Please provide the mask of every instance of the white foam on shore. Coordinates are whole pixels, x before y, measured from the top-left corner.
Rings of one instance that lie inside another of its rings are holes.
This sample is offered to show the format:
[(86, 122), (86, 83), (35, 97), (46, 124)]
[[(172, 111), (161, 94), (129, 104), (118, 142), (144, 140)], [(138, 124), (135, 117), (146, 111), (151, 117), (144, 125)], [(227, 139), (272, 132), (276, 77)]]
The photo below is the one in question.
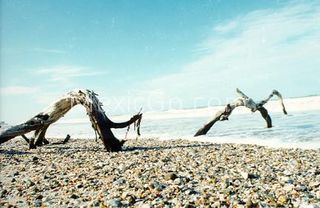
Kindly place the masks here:
[[(223, 110), (225, 106), (223, 105), (221, 106), (215, 106), (203, 108), (190, 109), (172, 110), (165, 111), (159, 112), (144, 112), (143, 116), (143, 120), (160, 120), (164, 119), (187, 118), (199, 118), (210, 117), (214, 116), (217, 111)], [(312, 97), (290, 98), (284, 99), (284, 103), (288, 112), (291, 113), (295, 112), (312, 111), (320, 110), (320, 96), (310, 96)], [(277, 113), (278, 112), (282, 112), (282, 107), (279, 100), (270, 100), (265, 106), (269, 112)], [(76, 124), (83, 123), (90, 123), (89, 118), (74, 118), (70, 119), (66, 118), (63, 118), (57, 122), (60, 123), (67, 124), (78, 123)], [(233, 114), (246, 114), (251, 112), (250, 110), (244, 107), (237, 107), (233, 112)], [(112, 120), (119, 121), (127, 120), (133, 115), (129, 115), (109, 116)]]
[[(195, 109), (175, 110), (171, 110), (163, 112), (146, 112), (144, 115), (144, 119), (154, 120), (158, 119), (181, 118), (207, 117), (213, 116), (218, 111), (223, 110), (225, 106), (215, 106), (211, 107)], [(284, 99), (284, 103), (288, 112), (292, 113), (293, 112), (309, 111), (320, 110), (320, 96), (315, 96), (311, 97), (297, 98)], [(282, 112), (282, 106), (278, 100), (272, 100), (265, 105), (269, 112)], [(234, 110), (233, 114), (237, 114), (252, 113), (249, 109), (244, 107), (240, 107)]]
[[(269, 147), (274, 148), (289, 148), (312, 149), (319, 149), (320, 151), (320, 143), (318, 142), (285, 142), (280, 138), (273, 138), (265, 140), (261, 139), (262, 138), (255, 137), (241, 138), (232, 136), (228, 137), (220, 137), (200, 136), (196, 137), (186, 136), (176, 136), (162, 135), (160, 136), (155, 134), (151, 134), (149, 135), (143, 135), (143, 137), (139, 138), (138, 139), (147, 139), (152, 138), (160, 140), (175, 140), (179, 139), (198, 142), (205, 142), (217, 144), (224, 144), (228, 143), (235, 144), (250, 144)], [(128, 135), (127, 139), (137, 139), (137, 137), (133, 134), (129, 134), (131, 135)]]
[[(245, 108), (236, 109), (229, 121), (219, 122), (208, 132), (207, 136), (196, 137), (192, 137), (197, 130), (219, 110), (223, 109), (223, 106), (212, 107), (199, 109), (179, 110), (174, 110), (163, 112), (150, 112), (145, 113), (142, 121), (141, 131), (143, 138), (176, 139), (184, 139), (192, 141), (197, 141), (219, 143), (253, 144), (279, 148), (289, 148), (320, 149), (320, 96), (311, 97), (288, 99), (284, 100), (289, 115), (283, 115), (281, 106), (278, 100), (272, 101), (266, 106), (270, 113), (273, 120), (274, 127), (270, 129), (265, 128), (265, 122), (261, 117), (259, 113), (253, 113)], [(81, 119), (63, 120), (53, 124), (48, 130), (47, 135), (49, 137), (64, 138), (68, 133), (74, 138), (94, 139), (95, 135), (88, 118)], [(115, 129), (114, 132), (117, 138), (124, 139), (126, 129)], [(110, 118), (115, 121), (121, 121), (128, 120), (131, 116), (127, 115), (125, 116), (111, 116)], [(136, 134), (131, 129), (127, 138), (136, 138)]]

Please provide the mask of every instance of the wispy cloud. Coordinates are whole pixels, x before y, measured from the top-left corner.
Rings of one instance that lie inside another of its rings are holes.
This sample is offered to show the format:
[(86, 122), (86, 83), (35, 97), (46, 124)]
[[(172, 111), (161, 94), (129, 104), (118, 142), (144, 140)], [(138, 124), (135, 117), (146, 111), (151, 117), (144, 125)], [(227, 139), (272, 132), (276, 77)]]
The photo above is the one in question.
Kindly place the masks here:
[(46, 53), (61, 54), (65, 54), (66, 52), (67, 51), (56, 49), (40, 48), (35, 48), (31, 50), (34, 52)]
[(44, 75), (48, 76), (50, 81), (70, 81), (72, 78), (81, 77), (95, 76), (99, 75), (104, 74), (107, 72), (89, 70), (91, 69), (88, 68), (79, 66), (53, 66), (55, 67), (50, 67), (38, 69), (36, 72), (37, 75)]
[(213, 27), (212, 34), (198, 46), (199, 50), (206, 50), (205, 54), (197, 60), (181, 67), (180, 71), (172, 74), (168, 74), (144, 83), (144, 87), (151, 90), (160, 89), (170, 97), (180, 97), (186, 100), (194, 99), (198, 97), (207, 98), (214, 97), (222, 99), (227, 96), (231, 97), (235, 88), (239, 87), (249, 91), (248, 94), (258, 97), (268, 92), (274, 88), (285, 91), (286, 95), (295, 94), (302, 94), (308, 91), (318, 91), (320, 72), (319, 68), (320, 64), (319, 56), (320, 52), (320, 3), (316, 1), (305, 3), (291, 3), (281, 8), (254, 11)]
[(4, 87), (0, 88), (0, 94), (3, 95), (15, 95), (30, 94), (34, 93), (38, 91), (38, 88), (31, 87), (25, 86), (7, 86), (9, 87)]

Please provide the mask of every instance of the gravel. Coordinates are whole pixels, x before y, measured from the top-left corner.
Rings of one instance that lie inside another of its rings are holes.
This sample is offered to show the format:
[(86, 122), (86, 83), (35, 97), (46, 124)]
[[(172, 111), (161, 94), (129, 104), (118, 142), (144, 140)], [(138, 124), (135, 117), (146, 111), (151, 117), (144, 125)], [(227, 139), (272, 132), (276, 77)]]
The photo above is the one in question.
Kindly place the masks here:
[(268, 207), (272, 206), (293, 207), (307, 206), (312, 207), (320, 207), (320, 150), (284, 149), (270, 148), (254, 145), (202, 143), (176, 139), (177, 140), (142, 139), (126, 141), (123, 151), (114, 153), (107, 152), (103, 149), (103, 145), (92, 140), (75, 139), (64, 145), (47, 145), (30, 151), (22, 139), (17, 138), (0, 145), (0, 207), (8, 207), (12, 206), (23, 207), (157, 207), (250, 207)]

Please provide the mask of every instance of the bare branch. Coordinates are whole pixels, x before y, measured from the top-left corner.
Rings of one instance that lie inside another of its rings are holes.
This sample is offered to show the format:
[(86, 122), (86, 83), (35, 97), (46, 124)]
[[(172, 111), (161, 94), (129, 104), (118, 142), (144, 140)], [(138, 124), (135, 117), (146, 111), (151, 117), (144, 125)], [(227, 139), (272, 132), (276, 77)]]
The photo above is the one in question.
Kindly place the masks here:
[(142, 115), (143, 114), (139, 113), (126, 122), (118, 123), (112, 122), (105, 114), (104, 110), (102, 108), (102, 103), (97, 99), (97, 94), (89, 90), (77, 90), (70, 92), (54, 103), (45, 110), (26, 122), (22, 124), (9, 128), (4, 131), (0, 132), (0, 144), (9, 140), (17, 136), (22, 135), (31, 131), (35, 131), (34, 136), (30, 139), (29, 146), (31, 149), (44, 144), (48, 144), (50, 142), (45, 137), (46, 132), (50, 125), (58, 120), (62, 117), (73, 107), (79, 104), (84, 106), (90, 119), (92, 126), (99, 137), (102, 140), (105, 147), (108, 151), (120, 151), (124, 141), (120, 141), (112, 134), (111, 128), (125, 128), (136, 121), (141, 119)]
[(267, 128), (271, 128), (272, 126), (272, 121), (270, 116), (268, 113), (267, 109), (262, 106), (267, 103), (274, 95), (278, 96), (282, 105), (284, 114), (287, 114), (283, 101), (282, 95), (276, 90), (273, 90), (272, 92), (267, 99), (260, 101), (258, 104), (256, 103), (239, 89), (237, 87), (236, 91), (239, 96), (240, 97), (230, 104), (227, 104), (224, 110), (220, 111), (218, 111), (212, 120), (211, 120), (198, 130), (194, 136), (196, 136), (205, 135), (217, 121), (221, 121), (228, 120), (229, 117), (234, 109), (240, 106), (244, 106), (248, 108), (253, 112), (259, 111), (266, 122), (267, 124)]

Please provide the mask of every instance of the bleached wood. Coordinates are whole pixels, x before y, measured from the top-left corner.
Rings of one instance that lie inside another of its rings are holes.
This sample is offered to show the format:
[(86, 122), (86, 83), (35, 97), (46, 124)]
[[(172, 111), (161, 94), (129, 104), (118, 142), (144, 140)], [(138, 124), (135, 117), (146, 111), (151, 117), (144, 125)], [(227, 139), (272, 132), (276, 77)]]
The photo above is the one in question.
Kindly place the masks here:
[(258, 103), (254, 102), (251, 98), (244, 94), (241, 90), (237, 88), (236, 91), (239, 96), (236, 100), (231, 103), (226, 105), (225, 109), (217, 112), (212, 120), (211, 120), (198, 130), (194, 136), (196, 136), (205, 135), (217, 121), (221, 121), (228, 120), (229, 117), (234, 109), (241, 106), (247, 107), (249, 109), (253, 112), (259, 111), (262, 117), (263, 117), (267, 124), (267, 128), (271, 128), (272, 126), (272, 121), (270, 116), (268, 113), (267, 109), (263, 107), (275, 94), (279, 99), (283, 109), (284, 114), (287, 114), (287, 112), (284, 105), (282, 96), (277, 90), (273, 90), (271, 94), (267, 98), (263, 100)]
[(120, 141), (112, 134), (111, 128), (124, 128), (142, 118), (142, 113), (135, 115), (128, 121), (120, 123), (114, 123), (106, 116), (101, 103), (94, 92), (89, 90), (76, 90), (70, 92), (55, 102), (42, 112), (38, 114), (31, 119), (24, 123), (16, 126), (11, 127), (0, 132), (0, 144), (9, 140), (17, 136), (25, 134), (34, 130), (34, 134), (29, 143), (31, 149), (48, 142), (45, 138), (45, 135), (47, 130), (51, 124), (57, 121), (67, 113), (70, 109), (79, 104), (85, 107), (88, 116), (89, 116), (92, 126), (104, 144), (105, 148), (109, 151), (120, 151), (124, 141)]

